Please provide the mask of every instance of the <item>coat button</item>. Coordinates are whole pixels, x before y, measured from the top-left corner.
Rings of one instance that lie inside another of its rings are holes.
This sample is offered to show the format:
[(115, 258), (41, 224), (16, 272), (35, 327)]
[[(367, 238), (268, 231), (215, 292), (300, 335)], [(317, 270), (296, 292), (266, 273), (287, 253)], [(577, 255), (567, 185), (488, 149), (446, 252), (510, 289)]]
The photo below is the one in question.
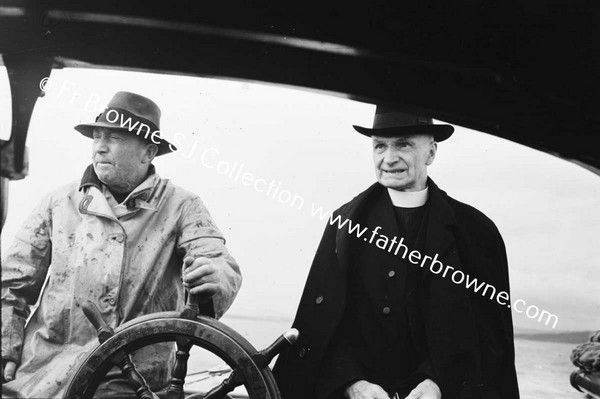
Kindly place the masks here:
[(389, 307), (385, 307), (382, 309), (382, 313), (387, 315), (390, 314), (391, 310)]
[(108, 300), (109, 304), (114, 306), (116, 303), (116, 299), (114, 297), (110, 297)]
[(300, 358), (304, 358), (306, 355), (307, 350), (305, 348), (301, 348), (298, 353), (298, 355)]
[(388, 272), (388, 276), (389, 278), (393, 278), (395, 275), (396, 274), (394, 270), (392, 270)]
[(124, 240), (124, 235), (122, 234), (118, 234), (115, 236), (115, 240), (120, 243), (122, 243)]
[(317, 305), (319, 305), (324, 301), (324, 297), (322, 296), (318, 296), (315, 301)]

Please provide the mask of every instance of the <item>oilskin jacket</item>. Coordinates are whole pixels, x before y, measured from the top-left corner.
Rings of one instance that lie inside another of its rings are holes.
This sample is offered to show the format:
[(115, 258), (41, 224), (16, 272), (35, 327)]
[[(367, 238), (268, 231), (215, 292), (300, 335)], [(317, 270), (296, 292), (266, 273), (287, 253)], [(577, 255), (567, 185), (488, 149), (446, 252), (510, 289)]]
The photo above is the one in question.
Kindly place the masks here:
[[(61, 397), (79, 362), (98, 344), (95, 330), (82, 311), (81, 304), (88, 299), (94, 302), (101, 311), (105, 321), (113, 328), (142, 315), (156, 312), (180, 310), (184, 304), (182, 281), (182, 259), (186, 256), (212, 258), (225, 275), (226, 293), (213, 298), (214, 312), (218, 318), (226, 311), (234, 299), (241, 283), (240, 268), (225, 247), (225, 240), (199, 197), (159, 177), (152, 165), (149, 177), (120, 204), (98, 179), (90, 164), (80, 183), (75, 182), (59, 189), (44, 198), (22, 226), (13, 243), (2, 259), (2, 359), (14, 360), (18, 366), (15, 379), (2, 386), (3, 397), (38, 398)], [(172, 343), (160, 343), (137, 350), (132, 359), (152, 389), (158, 390), (167, 384), (173, 360)], [(119, 389), (118, 380), (98, 388), (107, 394)], [(39, 305), (25, 326), (30, 310), (39, 298)]]
[[(435, 381), (440, 387), (443, 399), (519, 399), (514, 360), (513, 330), (510, 309), (461, 285), (452, 282), (449, 273), (446, 277), (432, 274), (426, 266), (422, 271), (428, 282), (416, 295), (417, 301), (406, 301), (407, 314), (420, 314), (423, 330), (410, 327), (413, 335), (424, 332)], [(312, 265), (293, 325), (301, 332), (298, 342), (280, 355), (274, 371), (283, 399), (304, 399), (315, 398), (323, 359), (343, 316), (348, 299), (348, 284), (349, 268), (355, 266), (356, 258), (351, 256), (356, 237), (349, 233), (348, 223), (341, 229), (338, 223), (330, 223), (326, 228)], [(501, 237), (493, 222), (476, 209), (453, 199), (428, 179), (429, 194), (422, 256), (438, 257), (441, 262), (495, 287), (497, 291), (509, 291), (508, 267), (505, 248)], [(384, 218), (394, 218), (393, 208), (389, 195), (384, 187), (377, 183), (334, 212), (332, 221), (339, 215), (342, 222), (347, 220), (373, 231), (378, 225), (385, 226)], [(376, 271), (379, 265), (391, 265), (400, 263), (394, 254), (384, 250), (374, 251), (368, 265)], [(392, 238), (394, 232), (383, 229), (378, 232)], [(359, 298), (363, 301), (372, 301), (372, 298)], [(404, 277), (397, 272), (395, 278)]]

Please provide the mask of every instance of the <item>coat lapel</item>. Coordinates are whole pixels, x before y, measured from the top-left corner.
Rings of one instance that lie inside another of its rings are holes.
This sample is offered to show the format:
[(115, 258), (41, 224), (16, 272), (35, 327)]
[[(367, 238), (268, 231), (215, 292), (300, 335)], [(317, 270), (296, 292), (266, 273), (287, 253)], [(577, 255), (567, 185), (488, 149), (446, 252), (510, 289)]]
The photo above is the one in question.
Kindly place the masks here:
[(424, 255), (433, 256), (438, 253), (438, 258), (443, 258), (451, 249), (455, 248), (456, 242), (453, 231), (453, 227), (456, 223), (455, 215), (450, 206), (444, 198), (442, 192), (432, 180), (428, 178), (429, 196), (429, 214), (426, 223), (426, 239), (424, 245)]
[[(378, 226), (383, 227), (379, 232), (390, 238), (395, 236), (400, 237), (391, 201), (387, 192), (379, 183), (376, 183), (356, 198), (340, 213), (342, 223), (346, 218), (355, 223), (362, 221), (361, 227), (369, 227), (367, 233), (370, 237), (372, 231)], [(428, 178), (429, 196), (429, 210), (425, 228), (426, 239), (424, 240), (423, 255), (433, 256), (437, 253), (439, 258), (444, 257), (448, 252), (456, 247), (456, 240), (452, 229), (456, 224), (455, 216), (443, 193), (433, 181)], [(348, 265), (350, 260), (349, 255), (351, 242), (345, 225), (344, 228), (336, 232), (336, 249), (340, 263), (345, 269)], [(373, 239), (372, 245), (382, 254), (386, 251), (375, 247), (377, 239)]]
[(83, 198), (79, 205), (79, 211), (83, 214), (91, 214), (97, 216), (104, 217), (116, 221), (118, 221), (112, 209), (101, 190), (100, 190), (94, 186), (90, 186), (85, 189)]
[[(383, 188), (377, 182), (370, 187), (351, 201), (351, 202), (342, 207), (339, 213), (342, 222), (347, 219), (351, 221), (358, 220), (363, 211), (374, 195), (376, 195)], [(336, 246), (335, 250), (341, 268), (345, 273), (348, 269), (350, 260), (350, 250), (352, 243), (349, 239), (348, 230), (344, 229), (342, 230), (338, 229), (336, 232)], [(335, 219), (336, 215), (331, 216)]]
[[(423, 316), (428, 345), (434, 367), (445, 376), (440, 382), (444, 386), (449, 387), (466, 378), (461, 374), (466, 368), (471, 347), (476, 340), (473, 316), (467, 292), (464, 285), (453, 282), (452, 277), (452, 271), (444, 277), (441, 273), (435, 274), (428, 268), (423, 273), (425, 278), (430, 282), (425, 285), (427, 289), (422, 292)], [(433, 256), (437, 255), (444, 268), (449, 265), (455, 270), (464, 270), (458, 253), (455, 232), (457, 224), (455, 215), (446, 198), (445, 194), (432, 180), (428, 178), (429, 196), (429, 212), (424, 250), (425, 255)]]

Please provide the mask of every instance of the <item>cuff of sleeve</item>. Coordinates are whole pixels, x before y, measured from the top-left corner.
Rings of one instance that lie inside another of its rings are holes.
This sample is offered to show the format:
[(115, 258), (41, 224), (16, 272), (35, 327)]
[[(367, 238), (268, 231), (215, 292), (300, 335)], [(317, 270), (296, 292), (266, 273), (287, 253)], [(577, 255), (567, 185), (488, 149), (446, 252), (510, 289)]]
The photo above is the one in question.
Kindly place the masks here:
[(338, 357), (333, 364), (329, 363), (321, 371), (316, 388), (317, 398), (329, 398), (333, 395), (339, 394), (343, 396), (344, 391), (348, 386), (357, 381), (365, 379), (365, 376), (357, 362), (350, 357), (343, 359)]
[(317, 399), (326, 399), (333, 398), (344, 397), (344, 393), (347, 388), (354, 383), (365, 378), (361, 375), (357, 374), (355, 375), (345, 376), (345, 378), (338, 378), (321, 387), (317, 391)]
[(414, 373), (411, 378), (411, 385), (415, 386), (427, 379), (429, 379), (436, 383), (439, 386), (434, 370), (433, 366), (430, 360), (427, 358), (422, 362)]
[(14, 309), (10, 307), (2, 308), (1, 345), (1, 355), (3, 360), (9, 360), (20, 364), (21, 354), (24, 337), (24, 333), (26, 320), (22, 317), (14, 314)]

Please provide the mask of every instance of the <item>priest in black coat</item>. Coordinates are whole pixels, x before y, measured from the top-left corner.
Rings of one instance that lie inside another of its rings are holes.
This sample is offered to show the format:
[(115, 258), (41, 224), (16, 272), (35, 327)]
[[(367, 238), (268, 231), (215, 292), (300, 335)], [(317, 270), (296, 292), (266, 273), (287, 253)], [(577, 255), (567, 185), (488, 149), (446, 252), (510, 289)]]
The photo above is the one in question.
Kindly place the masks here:
[(434, 160), (438, 143), (451, 136), (453, 126), (433, 124), (431, 119), (404, 114), (386, 106), (377, 106), (373, 129), (355, 126), (360, 133), (372, 137), (377, 182), (332, 214), (314, 259), (294, 322), (301, 335), (297, 344), (280, 355), (275, 367), (275, 376), (284, 399), (376, 399), (393, 397), (413, 399), (519, 399), (514, 362), (513, 328), (509, 304), (509, 282), (506, 252), (502, 238), (493, 222), (478, 210), (451, 198), (427, 176), (427, 168)]

